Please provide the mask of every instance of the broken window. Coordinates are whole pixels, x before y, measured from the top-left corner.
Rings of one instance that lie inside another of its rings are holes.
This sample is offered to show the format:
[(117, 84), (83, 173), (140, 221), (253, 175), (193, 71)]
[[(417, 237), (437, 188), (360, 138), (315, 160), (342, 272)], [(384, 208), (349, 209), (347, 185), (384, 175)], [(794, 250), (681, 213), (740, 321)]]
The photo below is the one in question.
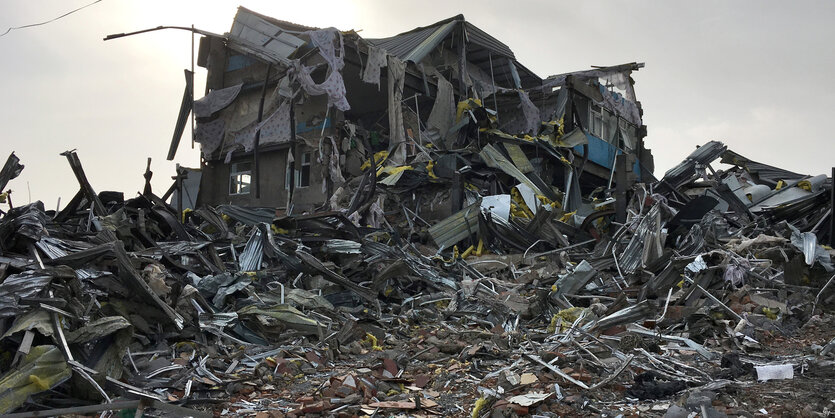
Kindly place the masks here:
[(621, 119), (619, 122), (619, 129), (621, 136), (623, 140), (623, 144), (626, 148), (630, 150), (635, 149), (636, 144), (634, 132), (634, 129), (631, 124)]
[(229, 194), (233, 195), (250, 194), (251, 177), (251, 169), (252, 163), (248, 162), (243, 163), (235, 163), (231, 165), (230, 170)]
[[(298, 188), (308, 187), (310, 184), (311, 153), (307, 152), (301, 154), (299, 158), (299, 167), (295, 169), (294, 176), (295, 174), (295, 187)], [(295, 162), (288, 164), (288, 177), (287, 184), (289, 184), (289, 169), (295, 166)]]
[(593, 135), (599, 138), (604, 138), (604, 123), (602, 110), (600, 106), (596, 105), (590, 103), (589, 120), (589, 132)]

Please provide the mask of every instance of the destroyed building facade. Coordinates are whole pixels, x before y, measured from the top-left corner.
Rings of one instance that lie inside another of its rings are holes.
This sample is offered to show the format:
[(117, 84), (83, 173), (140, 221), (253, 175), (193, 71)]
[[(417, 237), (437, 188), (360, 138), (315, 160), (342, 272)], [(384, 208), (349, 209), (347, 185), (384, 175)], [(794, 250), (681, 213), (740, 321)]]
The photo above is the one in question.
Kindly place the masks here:
[(169, 155), (172, 159), (193, 110), (205, 163), (201, 170), (178, 167), (172, 186), (159, 197), (152, 188), (149, 158), (142, 193), (130, 198), (118, 191), (98, 191), (75, 150), (63, 152), (79, 187), (64, 207), (48, 211), (40, 201), (15, 206), (24, 159), (11, 152), (0, 172), (0, 415), (17, 417), (98, 413), (141, 416), (423, 416), (718, 416), (791, 415), (804, 408), (804, 416), (831, 416), (835, 378), (835, 190), (832, 177), (796, 173), (747, 158), (717, 140), (704, 143), (656, 181), (651, 176), (651, 157), (641, 144), (645, 132), (629, 76), (641, 63), (538, 78), (515, 60), (507, 47), (458, 17), (385, 39), (360, 39), (356, 33), (292, 25), (240, 9), (229, 35), (184, 28), (205, 35), (198, 57), (210, 72), (206, 97), (193, 102), (193, 73), (186, 72), (187, 85)]
[[(624, 180), (652, 179), (653, 157), (643, 144), (646, 131), (630, 74), (644, 66), (636, 63), (540, 78), (516, 59), (510, 48), (459, 15), (388, 38), (366, 39), (353, 31), (311, 28), (267, 17), (240, 7), (228, 34), (201, 38), (197, 64), (207, 69), (206, 96), (192, 103), (197, 124), (194, 140), (201, 144), (203, 163), (197, 205), (231, 204), (308, 211), (318, 208), (343, 209), (357, 185), (350, 180), (359, 178), (373, 155), (382, 174), (392, 174), (385, 185), (402, 189), (430, 181), (445, 186), (432, 200), (439, 216), (446, 216), (463, 206), (462, 188), (472, 187), (493, 195), (504, 187), (482, 170), (477, 154), (488, 143), (520, 167), (553, 200), (559, 198), (555, 192), (578, 184), (586, 193), (599, 186), (612, 186), (616, 154), (627, 158)], [(179, 124), (168, 158), (174, 157), (182, 128)], [(180, 120), (185, 120), (192, 105), (184, 99)], [(470, 170), (465, 182), (454, 172)]]

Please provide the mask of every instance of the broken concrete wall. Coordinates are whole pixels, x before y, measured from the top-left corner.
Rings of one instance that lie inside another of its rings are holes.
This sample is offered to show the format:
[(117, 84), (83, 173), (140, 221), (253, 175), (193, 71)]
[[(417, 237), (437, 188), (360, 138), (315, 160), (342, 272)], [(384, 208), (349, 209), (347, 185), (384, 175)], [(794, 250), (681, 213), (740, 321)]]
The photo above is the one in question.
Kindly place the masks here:
[[(327, 167), (320, 164), (318, 157), (319, 142), (334, 133), (333, 122), (341, 117), (341, 113), (335, 109), (328, 110), (326, 96), (310, 96), (294, 108), (296, 137), (299, 143), (294, 147), (289, 143), (263, 145), (259, 155), (261, 197), (256, 199), (254, 189), (247, 193), (231, 193), (230, 178), (233, 171), (242, 164), (249, 163), (250, 181), (254, 188), (255, 170), (253, 153), (239, 148), (233, 152), (227, 164), (225, 157), (234, 146), (235, 128), (242, 129), (256, 121), (261, 92), (260, 88), (241, 92), (233, 105), (217, 113), (218, 117), (226, 121), (225, 147), (204, 162), (204, 176), (201, 185), (200, 204), (213, 205), (229, 203), (247, 206), (261, 206), (286, 207), (288, 202), (287, 175), (288, 152), (293, 152), (296, 160), (306, 153), (310, 166), (310, 177), (307, 185), (301, 186), (294, 201), (299, 209), (305, 210), (324, 203), (327, 199), (327, 189), (321, 187), (327, 176)], [(270, 108), (263, 113), (267, 114), (275, 109)], [(268, 98), (274, 94), (267, 93)]]
[[(221, 204), (231, 204), (244, 206), (265, 207), (285, 207), (287, 203), (287, 196), (288, 192), (285, 188), (286, 177), (287, 151), (289, 147), (276, 150), (262, 152), (259, 157), (262, 175), (261, 184), (261, 199), (256, 198), (254, 190), (250, 189), (249, 193), (239, 194), (230, 193), (230, 171), (235, 165), (248, 164), (254, 169), (251, 155), (232, 159), (228, 164), (221, 161), (209, 161), (204, 163), (203, 170), (203, 178), (201, 184), (199, 206), (207, 205), (214, 206)], [(254, 178), (250, 177), (250, 182)]]

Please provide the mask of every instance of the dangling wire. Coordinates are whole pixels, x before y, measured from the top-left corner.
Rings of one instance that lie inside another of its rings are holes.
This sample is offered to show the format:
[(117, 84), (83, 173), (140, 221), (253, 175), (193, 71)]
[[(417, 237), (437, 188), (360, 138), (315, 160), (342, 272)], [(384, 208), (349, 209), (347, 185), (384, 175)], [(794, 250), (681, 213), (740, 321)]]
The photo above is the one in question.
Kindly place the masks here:
[(93, 5), (102, 1), (103, 0), (96, 0), (91, 3), (68, 12), (50, 20), (38, 23), (30, 24), (25, 25), (16, 27), (10, 27), (2, 34), (0, 34), (0, 37), (4, 36), (13, 30), (21, 29), (43, 25), (53, 22), (83, 9)]

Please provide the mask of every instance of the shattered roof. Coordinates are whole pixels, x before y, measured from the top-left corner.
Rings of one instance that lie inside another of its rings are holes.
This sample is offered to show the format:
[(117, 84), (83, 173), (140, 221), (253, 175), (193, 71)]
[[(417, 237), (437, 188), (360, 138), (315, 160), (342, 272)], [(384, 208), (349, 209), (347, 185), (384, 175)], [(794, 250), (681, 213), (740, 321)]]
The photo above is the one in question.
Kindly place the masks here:
[(284, 30), (294, 32), (303, 32), (320, 29), (316, 27), (307, 26), (283, 20), (277, 19), (256, 12), (239, 5), (236, 20), (242, 11), (254, 15)]
[[(477, 27), (466, 21), (464, 15), (460, 14), (437, 22), (429, 26), (421, 27), (387, 38), (365, 39), (377, 46), (386, 49), (390, 54), (395, 55), (404, 60), (412, 59), (421, 50), (430, 50), (444, 39), (456, 24), (461, 23), (465, 25), (469, 41), (491, 50), (493, 53), (510, 58), (515, 59), (513, 52), (508, 46)], [(420, 60), (421, 56), (415, 60)], [(427, 45), (424, 43), (432, 43)]]
[[(541, 83), (541, 78), (518, 62), (512, 50), (505, 44), (468, 21), (460, 14), (424, 27), (420, 27), (391, 37), (364, 39), (405, 61), (419, 62), (431, 51), (447, 38), (457, 26), (463, 25), (468, 41), (471, 46), (467, 56), (471, 62), (489, 72), (491, 58), (493, 62), (493, 72), (497, 80), (510, 76), (510, 69), (500, 57), (514, 61), (518, 71), (523, 86), (529, 86), (535, 83)], [(484, 50), (472, 50), (472, 45), (480, 47)]]
[[(465, 20), (464, 16), (460, 14), (424, 27), (419, 27), (391, 37), (383, 38), (362, 39), (405, 61), (419, 62), (451, 36), (456, 28), (464, 31), (468, 46), (468, 61), (480, 68), (488, 74), (492, 73), (497, 80), (512, 80), (518, 77), (522, 86), (526, 88), (541, 84), (541, 78), (516, 60), (514, 53), (507, 45)], [(281, 33), (294, 34), (319, 29), (273, 18), (250, 10), (240, 6), (232, 28), (227, 35), (235, 48), (245, 53), (251, 53), (269, 62), (283, 63), (288, 52), (265, 47), (267, 43), (287, 43), (287, 35)]]
[(405, 60), (435, 33), (441, 33), (445, 32), (444, 37), (459, 19), (463, 19), (463, 15), (459, 15), (451, 18), (440, 21), (428, 26), (416, 28), (412, 30), (391, 37), (383, 38), (365, 39), (376, 46), (384, 49), (390, 54), (394, 55), (403, 60)]

